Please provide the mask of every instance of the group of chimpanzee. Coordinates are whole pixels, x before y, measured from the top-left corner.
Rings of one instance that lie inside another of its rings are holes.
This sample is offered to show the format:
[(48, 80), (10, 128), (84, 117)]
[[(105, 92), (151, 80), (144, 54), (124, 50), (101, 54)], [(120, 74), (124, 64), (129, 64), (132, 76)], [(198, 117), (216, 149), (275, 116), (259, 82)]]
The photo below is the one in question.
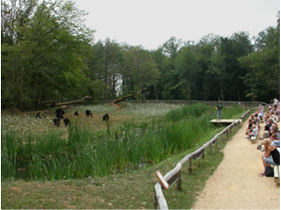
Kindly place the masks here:
[[(93, 117), (93, 116), (91, 111), (87, 109), (86, 112), (85, 111), (87, 117)], [(104, 121), (108, 121), (109, 120), (109, 116), (107, 112), (104, 116), (103, 114), (103, 119)], [(78, 111), (75, 111), (74, 115), (77, 116), (79, 116)]]
[(68, 118), (64, 118), (65, 111), (64, 110), (60, 108), (61, 109), (58, 109), (55, 111), (56, 117), (53, 121), (55, 126), (60, 126), (60, 121), (62, 118), (65, 126), (69, 126), (70, 124), (70, 120)]
[[(64, 110), (60, 108), (55, 111), (56, 117), (53, 121), (55, 126), (60, 126), (60, 120), (63, 119), (63, 122), (65, 126), (69, 126), (70, 124), (70, 120), (68, 118), (64, 118), (65, 111)], [(86, 116), (89, 117), (93, 117), (92, 113), (91, 111), (87, 109), (86, 112)], [(104, 116), (103, 114), (103, 119), (104, 121), (108, 121), (109, 120), (109, 116), (107, 112)], [(39, 111), (36, 115), (37, 120), (38, 118), (41, 119), (41, 114)], [(74, 114), (74, 116), (79, 116), (79, 115), (78, 111), (75, 111)]]

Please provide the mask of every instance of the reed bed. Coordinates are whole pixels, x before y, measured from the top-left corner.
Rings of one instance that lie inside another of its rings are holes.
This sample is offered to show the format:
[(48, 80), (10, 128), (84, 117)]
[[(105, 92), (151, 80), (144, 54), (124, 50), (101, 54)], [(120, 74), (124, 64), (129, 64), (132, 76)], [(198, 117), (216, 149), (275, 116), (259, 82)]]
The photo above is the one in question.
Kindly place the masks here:
[(208, 105), (204, 104), (192, 104), (192, 105), (181, 107), (181, 108), (169, 111), (166, 115), (166, 119), (172, 121), (178, 121), (183, 119), (186, 118), (198, 117), (205, 113), (209, 110), (210, 110), (210, 106), (209, 108)]
[[(2, 147), (1, 154), (1, 178), (11, 180), (17, 179), (38, 180), (49, 180), (68, 179), (92, 177), (118, 173), (125, 173), (157, 163), (172, 155), (194, 147), (200, 138), (201, 138), (214, 128), (209, 122), (214, 114), (211, 108), (202, 104), (198, 104), (180, 108), (166, 113), (164, 118), (155, 119), (150, 122), (140, 122), (142, 123), (128, 122), (124, 123), (118, 127), (102, 131), (97, 131), (93, 132), (89, 127), (80, 125), (76, 122), (68, 128), (68, 134), (66, 137), (61, 130), (54, 130), (36, 135), (31, 132), (21, 132), (11, 129), (1, 133), (1, 143)], [(242, 110), (236, 107), (225, 111), (225, 115), (233, 115)]]

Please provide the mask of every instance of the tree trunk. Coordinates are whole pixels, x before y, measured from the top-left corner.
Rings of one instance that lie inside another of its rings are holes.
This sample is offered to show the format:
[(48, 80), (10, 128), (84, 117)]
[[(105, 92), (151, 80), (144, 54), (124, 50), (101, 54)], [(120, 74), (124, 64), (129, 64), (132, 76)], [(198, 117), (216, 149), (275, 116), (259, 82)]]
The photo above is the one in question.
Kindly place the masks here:
[(45, 103), (45, 104), (49, 104), (57, 106), (65, 106), (65, 105), (67, 106), (72, 104), (81, 103), (85, 102), (85, 99), (89, 99), (93, 97), (87, 96), (86, 96), (84, 97), (83, 98), (71, 101), (65, 102), (56, 103), (52, 101), (46, 102)]

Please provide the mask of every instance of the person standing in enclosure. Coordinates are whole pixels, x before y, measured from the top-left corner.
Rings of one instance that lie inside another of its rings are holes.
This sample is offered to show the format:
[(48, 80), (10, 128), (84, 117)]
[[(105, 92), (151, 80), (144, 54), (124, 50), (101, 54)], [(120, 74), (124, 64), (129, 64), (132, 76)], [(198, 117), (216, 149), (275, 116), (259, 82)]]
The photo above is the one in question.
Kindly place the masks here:
[(222, 102), (220, 99), (219, 102), (216, 107), (217, 113), (217, 120), (221, 120), (222, 118), (222, 109), (223, 107)]

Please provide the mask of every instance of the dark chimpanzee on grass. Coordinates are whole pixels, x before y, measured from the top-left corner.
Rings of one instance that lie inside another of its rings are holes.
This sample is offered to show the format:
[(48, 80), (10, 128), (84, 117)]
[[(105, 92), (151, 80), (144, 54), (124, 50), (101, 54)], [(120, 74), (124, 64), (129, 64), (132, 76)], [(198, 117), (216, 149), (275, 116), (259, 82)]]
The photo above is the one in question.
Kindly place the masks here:
[(108, 121), (109, 120), (109, 116), (107, 112), (104, 116), (103, 114), (103, 119), (104, 121)]
[(59, 119), (65, 118), (62, 116), (66, 113), (65, 112), (64, 110), (60, 108), (61, 109), (57, 109), (55, 113), (57, 118), (61, 118)]
[(64, 118), (64, 123), (66, 127), (69, 126), (70, 126), (70, 120), (68, 118)]
[(41, 119), (41, 113), (39, 111), (36, 115), (36, 119)]
[(74, 116), (79, 116), (79, 115), (78, 111), (75, 111), (74, 114)]
[(87, 117), (91, 116), (92, 118), (92, 112), (90, 110), (86, 110), (86, 115)]
[(60, 118), (55, 118), (53, 121), (55, 126), (60, 126)]

